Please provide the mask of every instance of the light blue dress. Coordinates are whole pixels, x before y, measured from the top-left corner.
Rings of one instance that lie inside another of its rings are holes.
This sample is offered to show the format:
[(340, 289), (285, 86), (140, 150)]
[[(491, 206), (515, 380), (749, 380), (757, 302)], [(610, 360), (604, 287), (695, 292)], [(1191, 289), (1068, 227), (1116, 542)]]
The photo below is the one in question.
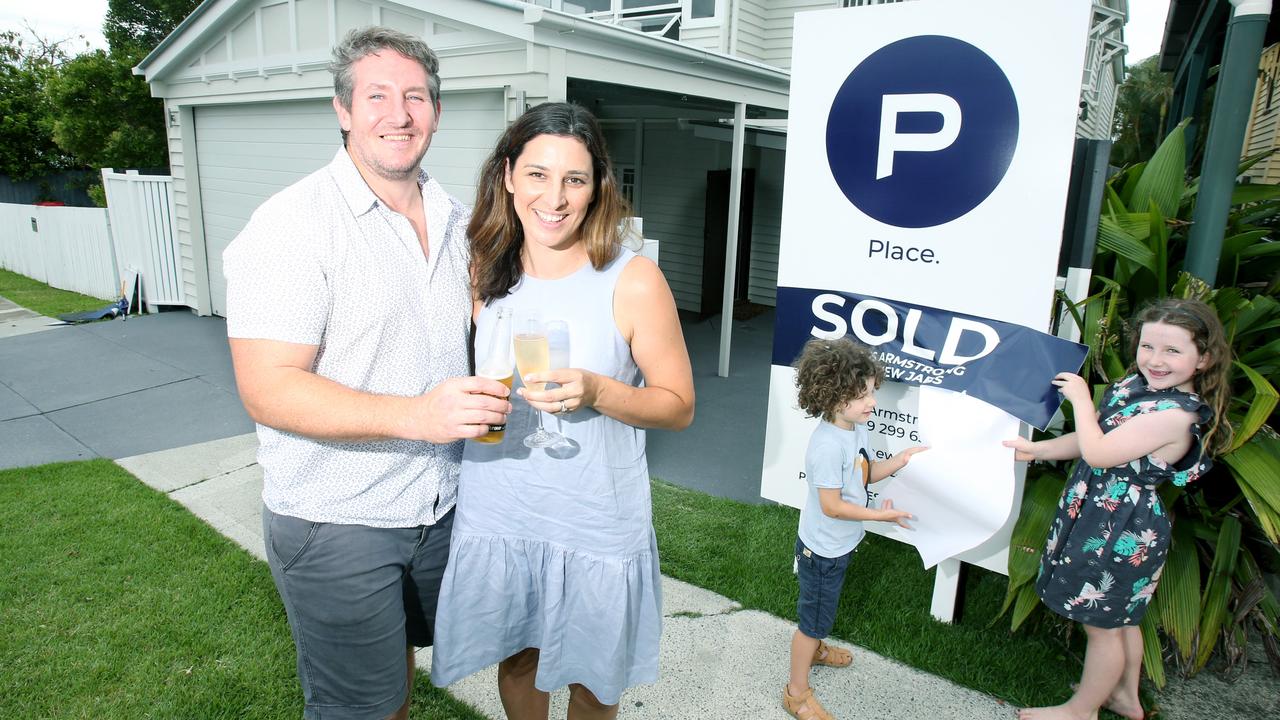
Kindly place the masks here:
[[(573, 682), (586, 686), (602, 703), (615, 704), (628, 686), (656, 682), (661, 626), (660, 574), (652, 517), (644, 432), (587, 408), (563, 415), (544, 415), (544, 425), (573, 439), (577, 454), (527, 449), (520, 440), (534, 429), (535, 411), (514, 393), (505, 436), (501, 444), (466, 443), (451, 548), (437, 613), (431, 680), (443, 687), (531, 646), (541, 649), (535, 687), (550, 692)], [(539, 309), (545, 320), (566, 320), (570, 331), (570, 367), (583, 368), (633, 386), (642, 386), (643, 379), (613, 318), (613, 296), (619, 274), (635, 254), (625, 249), (599, 273), (588, 264), (568, 277), (550, 281), (524, 277), (511, 294), (483, 309), (477, 321), (477, 347), (486, 347), (497, 307)]]

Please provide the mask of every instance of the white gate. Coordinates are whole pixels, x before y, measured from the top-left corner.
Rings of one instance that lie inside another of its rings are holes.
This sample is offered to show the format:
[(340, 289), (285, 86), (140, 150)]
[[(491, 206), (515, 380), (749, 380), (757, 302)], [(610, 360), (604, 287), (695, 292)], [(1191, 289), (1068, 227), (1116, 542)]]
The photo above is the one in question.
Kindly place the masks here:
[(140, 175), (134, 169), (121, 174), (104, 167), (102, 174), (119, 270), (123, 274), (133, 270), (140, 274), (144, 298), (149, 308), (159, 305), (186, 305), (180, 275), (180, 256), (177, 244), (173, 194), (171, 176)]

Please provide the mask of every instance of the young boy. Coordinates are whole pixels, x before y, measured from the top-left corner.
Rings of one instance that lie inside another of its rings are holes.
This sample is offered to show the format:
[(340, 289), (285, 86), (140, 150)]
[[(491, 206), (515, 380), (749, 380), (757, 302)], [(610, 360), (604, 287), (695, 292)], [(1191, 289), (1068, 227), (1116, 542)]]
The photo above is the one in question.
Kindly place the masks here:
[(814, 695), (807, 678), (813, 664), (842, 667), (852, 664), (850, 651), (828, 645), (821, 640), (831, 632), (845, 574), (853, 551), (864, 536), (863, 520), (894, 522), (906, 529), (910, 513), (893, 508), (891, 500), (885, 500), (879, 509), (869, 507), (865, 486), (900, 471), (915, 453), (928, 449), (922, 446), (912, 447), (884, 461), (870, 462), (867, 451), (868, 433), (865, 425), (876, 406), (874, 392), (882, 383), (883, 372), (869, 349), (846, 338), (834, 340), (810, 340), (796, 361), (799, 406), (811, 417), (821, 417), (823, 422), (812, 432), (804, 463), (809, 492), (800, 519), (795, 550), (799, 576), (798, 625), (791, 643), (790, 682), (784, 689), (783, 704), (788, 713), (799, 720), (834, 720)]

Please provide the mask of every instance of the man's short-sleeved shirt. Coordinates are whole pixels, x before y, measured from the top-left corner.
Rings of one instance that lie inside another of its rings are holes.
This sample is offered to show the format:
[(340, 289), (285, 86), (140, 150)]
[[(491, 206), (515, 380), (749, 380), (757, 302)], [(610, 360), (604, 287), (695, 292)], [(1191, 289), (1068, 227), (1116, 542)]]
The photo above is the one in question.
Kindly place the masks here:
[(851, 430), (845, 430), (823, 420), (811, 435), (805, 458), (805, 471), (808, 488), (806, 501), (801, 513), (798, 534), (805, 546), (824, 557), (832, 558), (840, 557), (854, 550), (866, 533), (861, 521), (828, 517), (822, 511), (818, 492), (820, 488), (840, 490), (842, 499), (854, 505), (867, 506), (867, 496), (864, 478), (870, 473), (869, 460), (865, 450), (868, 440), (868, 432), (865, 425), (855, 425)]
[[(448, 378), (469, 375), (468, 349), (471, 307), (466, 230), (470, 212), (424, 172), (419, 175), (428, 229), (429, 257), (424, 252), (408, 219), (385, 206), (367, 185), (344, 148), (329, 165), (266, 200), (222, 255), (227, 285), (227, 330), (231, 338), (264, 339), (318, 346), (313, 373), (367, 394), (419, 396)], [(258, 424), (259, 462), (264, 472), (263, 503), (274, 512), (315, 521), (381, 527), (409, 527), (433, 523), (454, 506), (463, 443), (437, 444), (412, 441), (336, 442), (313, 439)]]

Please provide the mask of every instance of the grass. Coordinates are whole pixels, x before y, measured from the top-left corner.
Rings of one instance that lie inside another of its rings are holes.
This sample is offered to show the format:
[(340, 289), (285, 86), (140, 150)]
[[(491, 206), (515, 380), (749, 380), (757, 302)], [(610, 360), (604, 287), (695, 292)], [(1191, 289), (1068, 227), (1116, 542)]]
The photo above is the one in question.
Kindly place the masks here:
[[(842, 595), (833, 635), (904, 663), (1020, 706), (1054, 704), (1064, 701), (1072, 693), (1068, 684), (1080, 675), (1079, 648), (1070, 648), (1059, 636), (1057, 623), (1029, 621), (1017, 634), (1010, 634), (1007, 616), (994, 622), (1005, 592), (1006, 577), (967, 565), (956, 623), (940, 623), (929, 614), (934, 572), (923, 570), (918, 554), (909, 546), (868, 533), (854, 557)], [(799, 511), (779, 505), (750, 505), (711, 496), (658, 481), (653, 484), (655, 525), (663, 573), (728, 597), (751, 609), (757, 609), (794, 621), (798, 587), (791, 570)]]
[[(166, 720), (236, 718), (299, 718), (303, 712), (293, 649), (283, 609), (266, 566), (161, 493), (151, 490), (110, 461), (98, 460), (0, 471), (0, 679), (0, 718), (162, 718)], [(414, 717), (482, 720), (482, 716), (436, 688), (420, 673), (414, 689)]]
[(60, 314), (99, 309), (112, 301), (50, 287), (41, 282), (7, 270), (0, 269), (0, 296), (45, 316), (56, 317)]

